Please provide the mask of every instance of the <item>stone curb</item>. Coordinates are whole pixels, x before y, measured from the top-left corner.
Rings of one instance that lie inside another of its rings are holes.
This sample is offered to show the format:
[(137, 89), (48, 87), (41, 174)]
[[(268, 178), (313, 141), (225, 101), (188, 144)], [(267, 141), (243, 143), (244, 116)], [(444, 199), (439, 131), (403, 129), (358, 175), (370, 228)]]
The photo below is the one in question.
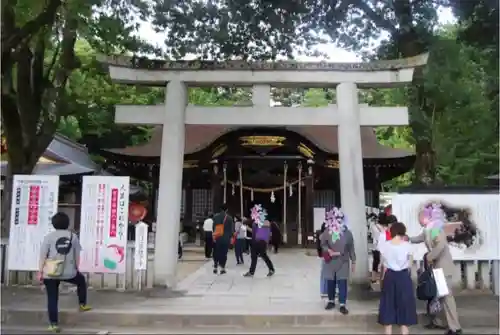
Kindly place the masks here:
[[(197, 314), (137, 313), (115, 312), (97, 310), (84, 313), (67, 310), (60, 313), (61, 326), (75, 326), (89, 328), (106, 329), (110, 327), (133, 327), (140, 328), (147, 327), (152, 329), (165, 328), (208, 327), (233, 327), (256, 328), (274, 328), (312, 326), (323, 326), (343, 324), (347, 325), (360, 324), (373, 325), (377, 324), (377, 314), (359, 314), (352, 313), (346, 316), (342, 315), (337, 312), (320, 314), (254, 314), (250, 315), (234, 314), (213, 315), (207, 314)], [(1, 325), (14, 325), (37, 326), (46, 324), (47, 313), (43, 310), (23, 310), (1, 309)], [(498, 315), (493, 314), (485, 315), (478, 313), (461, 315), (460, 320), (464, 328), (485, 327), (498, 327), (499, 323)], [(424, 314), (419, 314), (420, 323), (425, 324), (427, 320)]]

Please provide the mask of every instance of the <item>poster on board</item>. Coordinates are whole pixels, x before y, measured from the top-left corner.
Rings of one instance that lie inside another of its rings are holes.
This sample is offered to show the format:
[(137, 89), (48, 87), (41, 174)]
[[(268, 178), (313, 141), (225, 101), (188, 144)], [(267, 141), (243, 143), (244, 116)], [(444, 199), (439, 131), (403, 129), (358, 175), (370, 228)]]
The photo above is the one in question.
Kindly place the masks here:
[(111, 273), (124, 274), (126, 270), (127, 236), (128, 224), (129, 194), (129, 177), (91, 176), (84, 176), (82, 186), (82, 197), (80, 229), (80, 242), (82, 247), (80, 268), (82, 272), (99, 273)]
[(59, 176), (25, 175), (14, 175), (13, 181), (10, 223), (8, 262), (7, 266), (9, 270), (29, 271), (39, 271), (40, 248), (44, 238), (53, 228), (51, 224), (51, 218), (57, 212), (58, 200)]
[[(419, 223), (419, 213), (424, 206), (430, 203), (440, 203), (443, 207), (446, 216), (445, 229), (449, 237), (459, 233), (465, 234), (467, 243), (449, 243), (451, 253), (454, 260), (490, 260), (499, 259), (498, 237), (500, 233), (498, 194), (413, 194), (405, 193), (394, 196), (392, 200), (392, 211), (399, 221), (406, 224), (408, 236), (416, 236), (422, 232), (422, 228)], [(414, 259), (421, 260), (427, 251), (424, 243), (415, 245)], [(474, 233), (470, 234), (464, 225), (474, 226)]]

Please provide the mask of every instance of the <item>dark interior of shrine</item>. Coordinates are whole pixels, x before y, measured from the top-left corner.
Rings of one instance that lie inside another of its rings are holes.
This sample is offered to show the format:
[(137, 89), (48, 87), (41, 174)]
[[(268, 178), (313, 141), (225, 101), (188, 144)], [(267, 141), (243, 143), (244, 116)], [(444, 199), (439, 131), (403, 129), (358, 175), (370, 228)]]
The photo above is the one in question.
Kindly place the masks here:
[[(185, 225), (194, 224), (200, 211), (216, 211), (222, 203), (226, 202), (232, 214), (248, 216), (254, 203), (262, 204), (268, 212), (268, 218), (279, 223), (287, 233), (290, 244), (307, 243), (307, 237), (313, 233), (313, 207), (340, 205), (339, 168), (336, 127), (299, 127), (293, 130), (285, 128), (248, 128), (228, 129), (218, 126), (186, 126), (186, 131), (183, 182), (183, 189), (185, 193), (183, 218)], [(386, 147), (378, 143), (373, 129), (363, 129), (362, 136), (364, 180), (365, 189), (372, 194), (371, 204), (378, 207), (378, 195), (381, 183), (407, 171), (414, 165), (414, 155), (407, 151)], [(106, 158), (106, 167), (116, 173), (130, 176), (135, 179), (152, 182), (151, 209), (155, 213), (159, 175), (159, 168), (161, 148), (161, 129), (156, 129), (149, 143), (140, 147), (101, 150), (101, 154)], [(318, 194), (323, 191), (330, 192), (329, 198), (318, 205)], [(209, 193), (203, 196), (204, 204), (195, 204), (194, 191), (199, 199), (202, 189)]]

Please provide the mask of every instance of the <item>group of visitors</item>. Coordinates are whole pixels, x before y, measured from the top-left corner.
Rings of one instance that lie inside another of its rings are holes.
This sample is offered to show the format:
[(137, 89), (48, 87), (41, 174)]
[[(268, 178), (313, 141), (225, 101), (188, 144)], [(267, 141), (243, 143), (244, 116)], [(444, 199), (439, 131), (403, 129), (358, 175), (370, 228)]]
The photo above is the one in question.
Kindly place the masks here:
[[(407, 237), (405, 225), (397, 220), (392, 214), (382, 213), (371, 228), (375, 243), (372, 272), (380, 273), (381, 289), (378, 322), (385, 327), (385, 334), (392, 334), (392, 326), (400, 326), (402, 334), (409, 334), (409, 326), (417, 324), (416, 301), (415, 292), (411, 278), (412, 252), (411, 243), (425, 243), (428, 251), (424, 258), (427, 268), (442, 269), (448, 286), (448, 295), (429, 297), (429, 303), (433, 303), (432, 314), (432, 321), (426, 328), (436, 329), (444, 327), (449, 335), (461, 334), (462, 330), (458, 318), (454, 296), (451, 291), (451, 278), (454, 267), (445, 231), (443, 229), (445, 216), (439, 205), (429, 203), (419, 214), (419, 221), (424, 230), (419, 236)], [(249, 270), (243, 276), (252, 277), (255, 273), (258, 257), (262, 258), (268, 267), (268, 277), (273, 276), (275, 272), (274, 266), (267, 253), (268, 244), (272, 239), (272, 223), (266, 219), (265, 210), (258, 204), (252, 209), (251, 218), (237, 219), (235, 224), (232, 216), (228, 214), (227, 207), (223, 205), (218, 213), (205, 221), (203, 228), (205, 232), (206, 256), (209, 257), (213, 246), (213, 273), (222, 275), (226, 273), (227, 255), (233, 242), (237, 263), (243, 265), (247, 239), (251, 233), (251, 242), (250, 246), (251, 262)], [(59, 286), (62, 281), (77, 285), (78, 306), (81, 311), (87, 311), (91, 309), (87, 304), (87, 290), (85, 278), (79, 270), (81, 246), (77, 235), (69, 230), (69, 217), (63, 213), (57, 213), (52, 218), (52, 224), (55, 229), (44, 238), (41, 248), (38, 277), (46, 287), (49, 330), (59, 333), (58, 316), (58, 305)], [(339, 311), (344, 315), (350, 313), (347, 307), (348, 285), (349, 274), (355, 269), (356, 259), (353, 235), (349, 228), (348, 221), (340, 209), (334, 208), (327, 213), (318, 238), (318, 254), (321, 259), (321, 296), (327, 298), (326, 310), (334, 310), (338, 290)], [(443, 319), (437, 314), (442, 312)]]
[[(432, 322), (424, 327), (431, 329), (447, 329), (446, 334), (453, 335), (462, 333), (458, 318), (454, 296), (451, 291), (451, 279), (453, 268), (453, 262), (447, 240), (446, 234), (443, 229), (445, 216), (439, 205), (429, 203), (419, 214), (419, 222), (424, 229), (422, 233), (415, 237), (407, 237), (405, 225), (397, 220), (395, 216), (390, 213), (381, 213), (377, 222), (372, 224), (371, 228), (374, 244), (372, 273), (376, 274), (380, 273), (381, 289), (378, 322), (385, 327), (385, 334), (392, 334), (392, 326), (399, 326), (402, 334), (409, 334), (409, 326), (417, 324), (416, 300), (415, 293), (411, 277), (411, 266), (413, 261), (411, 244), (424, 242), (428, 250), (424, 258), (426, 268), (442, 269), (448, 286), (448, 294), (439, 297), (436, 292), (434, 297), (429, 297), (429, 302), (438, 302), (432, 309), (428, 308)], [(353, 270), (356, 260), (353, 239), (347, 224), (347, 220), (338, 208), (334, 208), (327, 215), (318, 238), (318, 255), (322, 258), (320, 294), (328, 299), (325, 309), (330, 310), (335, 307), (335, 295), (338, 288), (339, 311), (343, 314), (349, 314), (346, 307), (347, 295), (347, 281), (349, 274), (349, 265)], [(440, 317), (439, 313), (443, 314), (444, 320)], [(372, 274), (372, 281), (377, 278)]]
[[(250, 277), (254, 275), (258, 258), (262, 258), (265, 262), (269, 269), (268, 276), (272, 276), (275, 270), (272, 262), (267, 254), (268, 243), (273, 242), (272, 235), (272, 227), (278, 224), (265, 220), (261, 223), (254, 219), (241, 218), (237, 217), (233, 218), (228, 212), (226, 205), (222, 205), (218, 213), (207, 218), (204, 222), (203, 227), (205, 243), (205, 255), (206, 259), (213, 259), (214, 264), (213, 269), (213, 274), (226, 274), (227, 256), (231, 247), (234, 247), (237, 266), (245, 264), (243, 255), (246, 253), (251, 255), (251, 262), (249, 271), (243, 275), (246, 277)], [(274, 244), (274, 251), (278, 252), (278, 244), (275, 237)], [(279, 236), (278, 232), (273, 235)]]

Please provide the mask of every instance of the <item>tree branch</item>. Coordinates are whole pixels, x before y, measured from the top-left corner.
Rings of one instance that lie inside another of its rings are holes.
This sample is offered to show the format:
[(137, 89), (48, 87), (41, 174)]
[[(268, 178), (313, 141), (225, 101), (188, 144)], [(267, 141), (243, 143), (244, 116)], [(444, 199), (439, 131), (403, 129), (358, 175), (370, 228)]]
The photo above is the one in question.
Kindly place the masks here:
[(74, 52), (74, 48), (77, 37), (78, 19), (72, 16), (72, 13), (66, 12), (67, 16), (63, 30), (62, 39), (60, 46), (61, 50), (57, 68), (55, 72), (53, 85), (46, 94), (43, 112), (42, 124), (40, 128), (38, 145), (36, 149), (36, 153), (41, 155), (50, 143), (56, 130), (62, 116), (70, 112), (67, 106), (66, 91), (66, 87), (68, 79), (74, 69), (78, 68), (80, 64)]
[(32, 66), (32, 80), (33, 100), (35, 106), (42, 106), (42, 99), (43, 95), (46, 85), (44, 69), (45, 58), (46, 44), (46, 38), (47, 28), (44, 28), (38, 35), (38, 39), (35, 46), (34, 51)]
[(19, 28), (7, 35), (2, 37), (2, 53), (6, 50), (10, 50), (15, 48), (24, 41), (32, 38), (42, 27), (47, 26), (54, 22), (56, 17), (57, 12), (62, 3), (62, 0), (49, 0), (48, 4), (45, 8), (38, 16), (31, 20), (26, 23), (23, 27)]
[(365, 1), (361, 0), (362, 1), (357, 1), (355, 6), (362, 10), (373, 23), (380, 28), (383, 29), (387, 30), (391, 35), (395, 33), (397, 30), (395, 26), (394, 26), (387, 20), (382, 16), (376, 13), (373, 9), (369, 7)]
[[(34, 102), (34, 97), (32, 85), (32, 60), (33, 56), (28, 44), (22, 44), (19, 49), (17, 59), (16, 91), (17, 103), (17, 107), (21, 120), (21, 129), (19, 129), (23, 134), (23, 139), (28, 142), (28, 140), (36, 131), (36, 126), (39, 115), (39, 109)], [(24, 146), (28, 147), (30, 143), (23, 143)]]
[(60, 51), (61, 44), (62, 43), (58, 42), (54, 50), (53, 49), (53, 53), (51, 61), (47, 67), (45, 75), (45, 79), (46, 81), (51, 82), (52, 80), (50, 79), (51, 75), (55, 68)]

